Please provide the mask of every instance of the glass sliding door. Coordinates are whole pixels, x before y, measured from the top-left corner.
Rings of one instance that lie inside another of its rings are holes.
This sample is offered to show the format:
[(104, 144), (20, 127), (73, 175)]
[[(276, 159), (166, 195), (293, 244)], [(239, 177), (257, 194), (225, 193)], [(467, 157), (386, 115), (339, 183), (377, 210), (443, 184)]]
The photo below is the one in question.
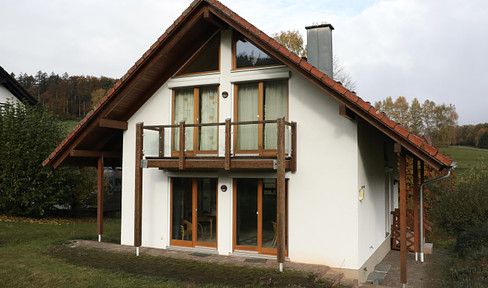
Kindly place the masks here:
[(257, 225), (258, 221), (258, 179), (236, 179), (236, 186), (237, 190), (235, 203), (236, 223), (236, 246), (257, 247), (258, 241), (258, 229)]
[[(179, 89), (175, 91), (174, 96), (173, 119), (173, 124), (178, 125), (181, 121), (185, 121), (185, 124), (193, 124), (195, 121), (194, 104), (194, 93), (193, 89)], [(186, 151), (193, 151), (193, 128), (186, 128), (185, 131), (185, 147), (184, 147)], [(173, 134), (173, 151), (179, 151), (179, 128), (175, 128)]]
[[(277, 198), (276, 179), (235, 179), (234, 186), (234, 250), (242, 250), (255, 251), (261, 254), (277, 254), (277, 223), (276, 219), (277, 211)], [(287, 219), (287, 208), (285, 208), (285, 219)], [(285, 238), (285, 248), (286, 246), (286, 237)], [(284, 192), (286, 197), (287, 191)]]
[[(277, 81), (272, 81), (264, 82), (263, 104), (264, 106), (263, 120), (275, 120), (281, 117), (285, 117), (287, 121), (287, 80), (279, 80)], [(271, 149), (277, 149), (277, 123), (264, 124), (264, 149), (268, 150)]]
[(192, 247), (201, 246), (216, 247), (217, 235), (217, 179), (211, 178), (172, 178), (171, 209), (171, 245)]
[[(205, 86), (207, 87), (189, 88), (175, 89), (173, 95), (173, 124), (178, 125), (181, 121), (185, 121), (185, 124), (193, 124), (218, 123), (218, 86)], [(216, 153), (218, 140), (218, 131), (217, 126), (207, 126), (199, 128), (193, 127), (185, 127), (185, 151), (194, 154), (198, 151), (203, 153), (211, 151)], [(179, 151), (179, 140), (180, 142), (179, 128), (173, 128), (173, 135), (172, 144), (174, 152)]]
[[(235, 118), (238, 122), (247, 121), (252, 121), (275, 120), (283, 116), (287, 121), (288, 107), (288, 89), (287, 80), (277, 80), (273, 81), (267, 81), (254, 83), (238, 84), (236, 90), (236, 113)], [(236, 148), (237, 153), (246, 153), (253, 152), (261, 153), (265, 150), (277, 150), (277, 123), (263, 124), (237, 125)]]
[[(244, 84), (238, 85), (237, 90), (238, 97), (237, 100), (237, 122), (250, 121), (259, 121), (259, 86), (256, 82), (250, 84)], [(237, 150), (241, 151), (254, 150), (258, 150), (258, 125), (251, 124), (249, 125), (237, 125)]]
[[(206, 123), (218, 123), (218, 91), (217, 87), (205, 87), (199, 89), (199, 113), (198, 122), (199, 124)], [(217, 149), (218, 138), (217, 133), (217, 126), (207, 126), (199, 128), (199, 136), (198, 151), (216, 151)]]

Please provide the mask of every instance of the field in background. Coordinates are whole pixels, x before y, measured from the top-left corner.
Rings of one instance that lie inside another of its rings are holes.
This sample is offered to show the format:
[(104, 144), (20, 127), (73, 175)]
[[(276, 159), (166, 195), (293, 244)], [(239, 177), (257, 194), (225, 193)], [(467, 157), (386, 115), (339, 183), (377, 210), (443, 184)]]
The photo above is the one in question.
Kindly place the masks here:
[(458, 177), (464, 175), (472, 168), (476, 169), (476, 168), (480, 167), (483, 162), (486, 166), (488, 163), (488, 150), (462, 146), (450, 146), (446, 148), (440, 148), (439, 151), (447, 155), (452, 159), (458, 163), (458, 165), (455, 169), (456, 174)]

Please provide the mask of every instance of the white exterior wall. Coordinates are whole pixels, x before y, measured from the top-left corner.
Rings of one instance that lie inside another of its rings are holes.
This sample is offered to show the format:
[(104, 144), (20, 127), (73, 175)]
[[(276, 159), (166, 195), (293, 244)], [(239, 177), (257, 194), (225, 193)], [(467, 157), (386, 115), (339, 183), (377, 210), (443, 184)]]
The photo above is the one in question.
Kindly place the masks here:
[(20, 102), (9, 90), (2, 85), (0, 85), (0, 103), (6, 103), (8, 100), (14, 103)]
[(385, 151), (387, 143), (384, 136), (376, 129), (360, 120), (358, 125), (359, 169), (359, 184), (358, 191), (364, 185), (364, 199), (359, 202), (358, 216), (359, 226), (359, 241), (358, 245), (359, 257), (359, 266), (363, 265), (384, 242), (390, 238), (386, 235), (389, 230), (387, 223), (389, 216), (389, 211), (385, 213), (389, 196), (385, 195), (390, 192), (387, 188), (387, 184), (385, 178), (389, 164), (385, 158)]
[(356, 122), (347, 119), (339, 115), (339, 105), (337, 101), (296, 73), (292, 73), (290, 81), (290, 94), (289, 111), (290, 121), (297, 121), (297, 171), (293, 173), (286, 173), (289, 178), (289, 227), (290, 259), (294, 261), (329, 265), (335, 267), (354, 269), (358, 267), (357, 254), (358, 225), (357, 198), (357, 131)]
[[(123, 137), (122, 217), (121, 242), (125, 245), (133, 245), (134, 212), (135, 126), (139, 121), (148, 124), (171, 124), (172, 87), (201, 85), (206, 81), (219, 83), (219, 93), (226, 90), (230, 95), (225, 99), (219, 95), (219, 123), (233, 116), (234, 87), (233, 83), (246, 80), (261, 80), (276, 77), (289, 77), (289, 120), (297, 122), (297, 172), (287, 172), (289, 195), (288, 205), (289, 211), (289, 257), (291, 261), (330, 265), (334, 267), (357, 270), (372, 252), (369, 246), (378, 247), (385, 235), (379, 233), (385, 222), (375, 222), (373, 230), (370, 226), (370, 221), (379, 221), (380, 214), (384, 216), (384, 181), (377, 172), (383, 172), (383, 161), (376, 166), (376, 146), (358, 145), (358, 129), (356, 120), (349, 120), (339, 115), (339, 104), (332, 98), (298, 74), (289, 71), (286, 67), (231, 72), (231, 30), (222, 32), (221, 57), (221, 72), (204, 76), (194, 76), (168, 80), (128, 121), (128, 128)], [(218, 231), (217, 249), (219, 254), (227, 255), (232, 253), (233, 210), (233, 178), (239, 177), (260, 178), (276, 178), (276, 173), (238, 172), (194, 172), (164, 171), (156, 169), (143, 169), (142, 245), (147, 247), (168, 248), (170, 241), (170, 188), (169, 177), (218, 177), (218, 187), (225, 184), (228, 188), (227, 192), (218, 191)], [(368, 187), (366, 198), (361, 204), (358, 199), (358, 192), (361, 185)], [(146, 153), (150, 152), (152, 144), (147, 132), (144, 148)], [(220, 137), (219, 150), (223, 153), (224, 137)], [(369, 192), (369, 187), (374, 187), (378, 192)]]

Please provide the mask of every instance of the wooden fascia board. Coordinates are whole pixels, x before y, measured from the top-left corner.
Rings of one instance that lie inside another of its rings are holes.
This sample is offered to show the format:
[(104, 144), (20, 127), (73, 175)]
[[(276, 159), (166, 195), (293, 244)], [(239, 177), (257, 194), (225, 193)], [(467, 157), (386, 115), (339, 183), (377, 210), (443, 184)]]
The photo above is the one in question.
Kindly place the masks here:
[(107, 151), (103, 151), (85, 150), (73, 150), (69, 153), (71, 157), (80, 157), (93, 158), (97, 158), (102, 156), (106, 158), (119, 158), (121, 157), (120, 153), (113, 152)]
[[(137, 67), (135, 71), (129, 76), (129, 79), (122, 81), (121, 85), (116, 92), (118, 97), (113, 97), (112, 100), (111, 106), (107, 108), (105, 112), (103, 113), (105, 117), (111, 113), (124, 98), (125, 95), (129, 95), (134, 86), (143, 78), (146, 69), (152, 65), (154, 65), (160, 61), (165, 61), (160, 59), (165, 57), (165, 52), (161, 53), (161, 50), (169, 50), (177, 44), (185, 35), (180, 30), (186, 27), (191, 27), (197, 23), (203, 16), (203, 8), (193, 8), (197, 9), (186, 16), (190, 18), (186, 20), (182, 20), (183, 25), (179, 25), (171, 30), (168, 35), (155, 49), (141, 65)], [(126, 118), (130, 118), (135, 111), (140, 108), (136, 106), (127, 113)], [(162, 79), (157, 82), (159, 83), (163, 83), (168, 79)], [(152, 93), (146, 93), (144, 94), (152, 95)], [(145, 97), (144, 102), (149, 97)]]
[(128, 129), (128, 122), (126, 121), (121, 121), (109, 119), (102, 119), (100, 120), (99, 121), (99, 127), (115, 129), (124, 130), (124, 131)]
[(432, 156), (423, 151), (418, 147), (412, 144), (407, 140), (403, 138), (391, 129), (381, 122), (381, 120), (375, 118), (366, 111), (364, 111), (356, 105), (345, 98), (345, 96), (340, 94), (332, 88), (313, 76), (309, 71), (305, 71), (298, 63), (292, 62), (288, 56), (273, 48), (257, 35), (251, 32), (247, 29), (234, 23), (235, 21), (230, 16), (219, 10), (213, 7), (209, 7), (210, 10), (221, 19), (247, 38), (253, 43), (269, 55), (283, 63), (296, 72), (307, 79), (326, 92), (343, 105), (355, 114), (358, 115), (390, 138), (394, 141), (400, 143), (405, 149), (409, 150), (412, 154), (421, 159), (437, 170), (442, 170), (446, 166)]

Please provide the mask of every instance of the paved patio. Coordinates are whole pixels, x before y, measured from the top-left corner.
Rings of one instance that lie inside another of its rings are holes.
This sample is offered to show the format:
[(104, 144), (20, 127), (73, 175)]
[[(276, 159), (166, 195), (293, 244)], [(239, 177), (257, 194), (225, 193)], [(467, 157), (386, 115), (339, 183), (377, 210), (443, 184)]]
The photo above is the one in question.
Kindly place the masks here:
[[(201, 261), (213, 263), (238, 265), (278, 269), (278, 265), (275, 257), (254, 257), (250, 254), (242, 254), (236, 253), (235, 255), (227, 256), (218, 255), (215, 250), (199, 250), (187, 248), (177, 249), (159, 249), (140, 247), (140, 253), (149, 255)], [(391, 250), (381, 263), (384, 267), (390, 265), (385, 277), (381, 284), (360, 284), (359, 287), (378, 287), (376, 288), (403, 287), (400, 283), (400, 255), (399, 251)], [(356, 282), (349, 279), (343, 279), (341, 274), (324, 265), (317, 265), (292, 262), (285, 262), (285, 269), (291, 269), (305, 272), (318, 274), (320, 278), (329, 278), (333, 280), (337, 283), (358, 287)], [(423, 288), (427, 287), (424, 282), (426, 268), (429, 264), (429, 255), (426, 255), (426, 262), (422, 264), (415, 263), (414, 254), (409, 253), (407, 259), (407, 287)], [(91, 247), (110, 251), (135, 253), (135, 247), (116, 244), (84, 240), (73, 240), (73, 246)]]

